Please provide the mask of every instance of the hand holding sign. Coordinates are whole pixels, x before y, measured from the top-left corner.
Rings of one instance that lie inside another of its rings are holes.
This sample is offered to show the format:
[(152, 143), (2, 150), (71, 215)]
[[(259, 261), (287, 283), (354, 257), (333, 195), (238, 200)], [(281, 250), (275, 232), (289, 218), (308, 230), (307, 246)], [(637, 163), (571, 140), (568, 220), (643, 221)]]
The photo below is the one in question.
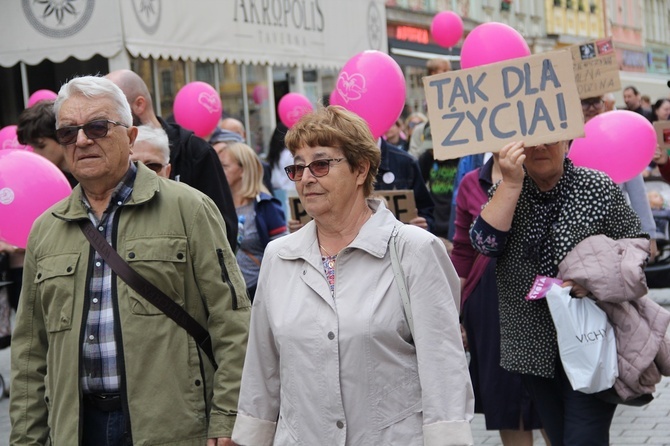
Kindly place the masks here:
[(653, 158), (657, 144), (656, 133), (652, 124), (643, 116), (634, 112), (625, 110), (618, 110), (601, 114), (591, 119), (584, 127), (585, 137), (574, 140), (568, 156), (575, 165), (587, 167), (605, 172), (617, 183), (628, 181), (643, 171)]

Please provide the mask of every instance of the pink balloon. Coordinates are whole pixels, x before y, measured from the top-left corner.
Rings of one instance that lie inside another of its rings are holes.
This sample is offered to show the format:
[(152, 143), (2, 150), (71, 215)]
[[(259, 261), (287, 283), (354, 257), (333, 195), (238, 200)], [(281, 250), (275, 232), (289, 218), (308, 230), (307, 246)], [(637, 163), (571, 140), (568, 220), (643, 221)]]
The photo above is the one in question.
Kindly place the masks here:
[(27, 108), (31, 107), (40, 101), (47, 100), (54, 100), (57, 98), (57, 94), (50, 90), (46, 89), (38, 90), (31, 94), (28, 101)]
[(210, 134), (217, 126), (221, 117), (222, 109), (221, 100), (217, 91), (210, 85), (204, 82), (196, 81), (187, 84), (179, 90), (175, 98), (173, 109), (174, 117), (176, 122), (183, 127), (194, 132), (198, 137), (204, 137)]
[(290, 128), (303, 116), (313, 111), (314, 109), (308, 98), (301, 94), (297, 93), (288, 93), (281, 98), (278, 104), (278, 114), (282, 123)]
[(448, 48), (455, 46), (459, 41), (463, 35), (464, 27), (463, 22), (460, 16), (452, 11), (442, 11), (435, 15), (431, 23), (430, 31), (433, 38), (437, 44), (443, 47)]
[(468, 34), (463, 43), (461, 50), (461, 68), (466, 69), (517, 58), (529, 56), (531, 52), (523, 36), (513, 28), (505, 24), (496, 22), (488, 22), (477, 26)]
[(602, 171), (608, 174), (615, 183), (621, 183), (629, 180), (642, 172), (649, 164), (653, 158), (657, 142), (656, 133), (652, 124), (643, 116), (634, 112), (625, 110), (617, 110), (601, 114), (593, 118), (584, 125), (585, 137), (576, 139), (572, 143), (568, 156), (576, 166), (582, 166)]
[(32, 152), (33, 150), (31, 146), (23, 145), (18, 142), (17, 131), (17, 125), (11, 125), (0, 129), (0, 150), (7, 149), (15, 149), (24, 150)]
[(0, 152), (0, 238), (8, 243), (22, 248), (26, 247), (29, 232), (34, 222), (45, 210), (71, 193), (71, 188), (64, 174), (52, 163), (45, 158), (34, 153), (20, 150), (5, 150)]
[(256, 85), (253, 90), (252, 93), (252, 98), (254, 102), (254, 103), (259, 105), (263, 103), (268, 97), (268, 90), (266, 86), (264, 85)]
[(341, 102), (343, 101), (341, 101), (337, 92), (337, 89), (336, 89), (332, 91), (329, 97), (329, 105), (342, 105)]
[(405, 101), (405, 80), (402, 71), (396, 62), (388, 55), (379, 51), (370, 50), (361, 52), (350, 59), (341, 70), (338, 77), (336, 86), (339, 105), (357, 114), (367, 122), (374, 138), (379, 138), (392, 126), (401, 114)]

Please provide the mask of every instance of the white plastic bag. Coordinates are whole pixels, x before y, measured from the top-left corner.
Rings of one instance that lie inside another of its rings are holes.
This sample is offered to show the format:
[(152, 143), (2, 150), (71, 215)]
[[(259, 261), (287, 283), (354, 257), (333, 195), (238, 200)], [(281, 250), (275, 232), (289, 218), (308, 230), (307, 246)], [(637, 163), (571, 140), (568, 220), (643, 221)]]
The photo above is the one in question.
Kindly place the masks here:
[(574, 390), (589, 394), (594, 393), (611, 388), (618, 376), (618, 368), (615, 335), (604, 311), (599, 308), (594, 301), (589, 298), (573, 298), (569, 295), (571, 287), (562, 288), (558, 285), (552, 285), (546, 297), (556, 329), (560, 357), (566, 374)]

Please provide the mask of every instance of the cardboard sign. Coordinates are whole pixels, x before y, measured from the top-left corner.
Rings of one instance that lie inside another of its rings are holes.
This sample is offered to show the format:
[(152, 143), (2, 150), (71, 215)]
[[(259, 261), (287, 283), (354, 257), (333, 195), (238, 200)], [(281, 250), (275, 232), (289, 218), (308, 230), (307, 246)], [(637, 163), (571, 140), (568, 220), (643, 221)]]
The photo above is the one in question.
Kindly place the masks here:
[(658, 143), (662, 149), (670, 149), (670, 121), (657, 121), (653, 123), (654, 129), (656, 130), (657, 138)]
[(508, 142), (523, 140), (527, 146), (576, 138), (584, 135), (583, 115), (575, 81), (572, 57), (569, 51), (561, 50), (529, 56), (470, 69), (448, 72), (424, 78), (424, 86), (432, 132), (434, 157), (440, 160), (457, 158), (466, 155), (500, 150)]
[[(404, 223), (408, 223), (418, 215), (414, 198), (413, 190), (393, 190), (383, 191), (373, 191), (372, 198), (385, 198), (387, 208), (394, 214), (397, 219)], [(308, 223), (311, 219), (304, 209), (298, 197), (289, 197), (289, 204), (291, 212), (291, 219), (298, 220), (303, 224)]]
[(569, 48), (573, 58), (573, 64), (578, 92), (581, 99), (596, 97), (601, 96), (607, 93), (621, 90), (621, 84), (618, 64), (611, 37), (607, 39), (597, 40), (578, 45), (574, 45)]

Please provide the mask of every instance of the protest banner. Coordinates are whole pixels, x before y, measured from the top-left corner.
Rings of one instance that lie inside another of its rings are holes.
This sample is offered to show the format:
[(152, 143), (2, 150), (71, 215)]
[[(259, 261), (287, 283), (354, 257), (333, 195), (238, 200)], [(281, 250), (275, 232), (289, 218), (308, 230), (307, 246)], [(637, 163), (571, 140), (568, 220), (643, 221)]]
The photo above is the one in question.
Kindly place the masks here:
[(612, 38), (608, 38), (571, 46), (570, 49), (573, 59), (573, 65), (577, 87), (580, 99), (583, 99), (602, 96), (606, 93), (621, 90), (621, 83), (619, 73), (619, 67), (613, 45)]
[(652, 123), (656, 132), (657, 138), (658, 143), (662, 149), (670, 149), (670, 121), (657, 121)]
[(583, 115), (575, 81), (572, 57), (569, 51), (561, 50), (506, 61), (466, 70), (453, 71), (424, 78), (424, 87), (432, 133), (434, 157), (440, 160), (457, 158), (466, 155), (500, 150), (508, 142), (523, 140), (527, 146), (570, 139), (583, 136)]
[[(414, 218), (418, 216), (413, 192), (412, 190), (382, 190), (380, 191), (373, 191), (372, 196), (385, 199), (387, 208), (394, 214), (397, 219), (404, 223), (408, 223)], [(289, 197), (289, 204), (291, 212), (291, 219), (298, 220), (303, 224), (309, 222), (311, 218), (304, 209), (298, 197)]]

